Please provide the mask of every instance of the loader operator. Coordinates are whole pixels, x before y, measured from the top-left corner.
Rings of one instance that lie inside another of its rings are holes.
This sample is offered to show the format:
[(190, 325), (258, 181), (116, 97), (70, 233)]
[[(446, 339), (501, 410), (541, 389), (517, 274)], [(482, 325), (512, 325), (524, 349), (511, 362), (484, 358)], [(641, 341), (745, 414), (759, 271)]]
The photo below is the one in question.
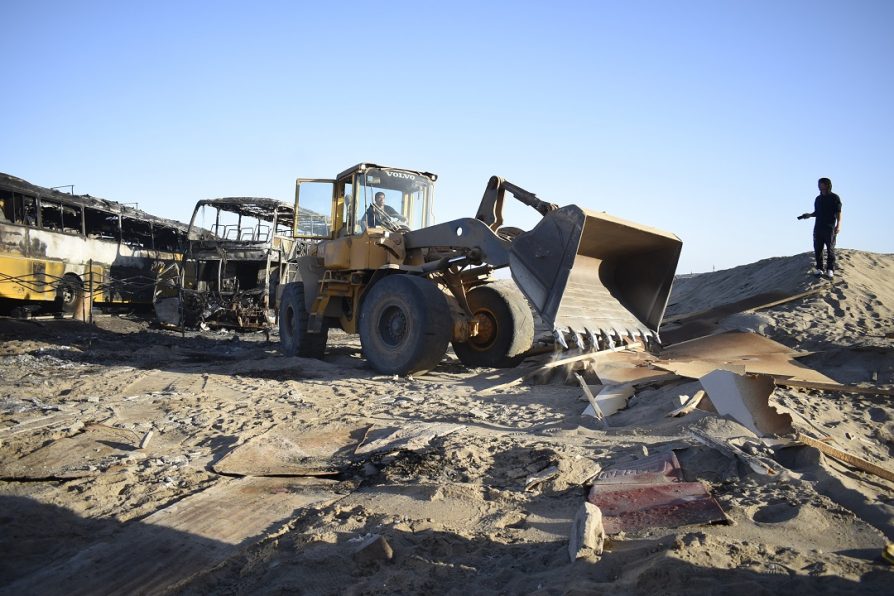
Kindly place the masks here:
[[(834, 276), (835, 262), (835, 254), (834, 249), (841, 222), (841, 198), (836, 194), (831, 192), (832, 184), (830, 178), (820, 178), (817, 183), (821, 194), (816, 197), (813, 212), (800, 215), (798, 219), (816, 218), (813, 234), (813, 242), (816, 268), (813, 274), (817, 277), (824, 276), (831, 280)], [(826, 248), (826, 266), (824, 271), (823, 264), (823, 252)]]
[(375, 194), (374, 199), (374, 203), (370, 205), (364, 217), (367, 228), (374, 227), (386, 227), (393, 228), (402, 225), (404, 220), (396, 210), (385, 204), (385, 193), (380, 191)]

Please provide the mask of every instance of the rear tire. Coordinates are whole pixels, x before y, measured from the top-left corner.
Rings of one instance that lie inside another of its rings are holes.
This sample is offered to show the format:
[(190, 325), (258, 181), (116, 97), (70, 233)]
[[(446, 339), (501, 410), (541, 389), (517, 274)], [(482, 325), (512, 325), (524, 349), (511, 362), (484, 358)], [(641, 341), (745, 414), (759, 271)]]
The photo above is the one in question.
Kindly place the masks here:
[(476, 287), (467, 293), (467, 297), (472, 313), (479, 323), (479, 334), (470, 338), (465, 342), (453, 342), (453, 349), (462, 363), (470, 367), (508, 368), (516, 366), (533, 344), (534, 330), (533, 315), (525, 297), (515, 285), (509, 282), (497, 282)]
[(309, 312), (306, 307), (304, 286), (303, 282), (286, 283), (281, 299), (279, 311), (279, 335), (281, 351), (287, 356), (296, 356), (322, 359), (328, 337), (328, 325), (324, 322), (320, 333), (308, 333)]
[(83, 282), (77, 275), (71, 274), (65, 274), (56, 287), (56, 296), (55, 303), (57, 312), (61, 312), (65, 314), (72, 314), (77, 310), (77, 306), (84, 296), (84, 286)]
[(452, 333), (452, 319), (446, 297), (433, 282), (427, 279), (403, 274), (393, 274), (377, 282), (365, 297), (360, 309), (359, 332), (364, 356), (374, 369), (384, 374), (405, 375), (429, 371), (438, 364), (444, 355)]

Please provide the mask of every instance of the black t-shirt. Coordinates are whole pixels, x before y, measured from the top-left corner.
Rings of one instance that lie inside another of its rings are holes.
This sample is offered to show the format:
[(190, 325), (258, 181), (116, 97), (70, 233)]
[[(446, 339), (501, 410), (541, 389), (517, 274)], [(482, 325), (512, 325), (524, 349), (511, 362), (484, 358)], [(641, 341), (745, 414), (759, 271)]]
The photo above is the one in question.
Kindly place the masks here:
[(815, 229), (820, 230), (833, 230), (840, 214), (842, 204), (838, 195), (830, 192), (828, 195), (818, 195), (815, 200)]
[(394, 218), (399, 217), (398, 212), (388, 205), (383, 205), (382, 209), (385, 215), (376, 208), (375, 204), (371, 204), (368, 209), (365, 215), (367, 224), (367, 227), (377, 227), (389, 220), (394, 221)]

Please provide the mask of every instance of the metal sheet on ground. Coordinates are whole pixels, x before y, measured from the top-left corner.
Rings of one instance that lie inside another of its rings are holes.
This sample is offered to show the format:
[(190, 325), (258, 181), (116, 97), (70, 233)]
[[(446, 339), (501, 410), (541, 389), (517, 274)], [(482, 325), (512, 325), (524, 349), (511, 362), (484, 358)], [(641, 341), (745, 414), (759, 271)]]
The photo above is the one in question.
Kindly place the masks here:
[(652, 368), (651, 364), (656, 358), (648, 352), (625, 352), (607, 353), (598, 359), (592, 361), (591, 366), (603, 385), (618, 385), (630, 383), (646, 383), (650, 381), (660, 382), (667, 379), (669, 375), (665, 370)]
[(595, 483), (602, 484), (644, 484), (674, 482), (682, 482), (682, 470), (674, 451), (660, 453), (638, 459), (628, 463), (616, 465), (603, 469), (596, 478)]
[(822, 383), (835, 383), (835, 381), (819, 372), (803, 365), (793, 360), (804, 354), (793, 350), (768, 338), (752, 333), (731, 332), (688, 341), (671, 347), (662, 351), (660, 360), (654, 366), (691, 378), (700, 378), (715, 369), (722, 369), (734, 372), (743, 372), (767, 374), (777, 377), (791, 378)]
[(310, 506), (324, 506), (342, 497), (331, 490), (335, 482), (316, 479), (272, 478), (242, 478), (225, 480), (202, 492), (182, 500), (138, 522), (127, 524), (112, 538), (87, 548), (65, 562), (44, 568), (6, 587), (9, 593), (47, 594), (52, 593), (79, 594), (156, 594), (171, 591), (191, 578), (213, 568), (276, 529), (299, 509)]
[(354, 451), (369, 429), (369, 425), (330, 424), (322, 426), (299, 428), (277, 427), (262, 435), (253, 438), (229, 453), (213, 466), (214, 471), (221, 474), (244, 476), (309, 476), (334, 474), (347, 464)]
[(687, 525), (724, 521), (726, 517), (720, 507), (700, 482), (667, 482), (651, 484), (594, 484), (587, 500), (601, 509), (606, 533), (634, 532), (652, 528), (674, 528)]
[(55, 441), (19, 459), (0, 462), (0, 477), (10, 479), (30, 480), (51, 478), (58, 479), (72, 479), (99, 475), (101, 465), (114, 462), (118, 458), (137, 448), (142, 436), (126, 429), (120, 429), (99, 425), (90, 425), (81, 433)]

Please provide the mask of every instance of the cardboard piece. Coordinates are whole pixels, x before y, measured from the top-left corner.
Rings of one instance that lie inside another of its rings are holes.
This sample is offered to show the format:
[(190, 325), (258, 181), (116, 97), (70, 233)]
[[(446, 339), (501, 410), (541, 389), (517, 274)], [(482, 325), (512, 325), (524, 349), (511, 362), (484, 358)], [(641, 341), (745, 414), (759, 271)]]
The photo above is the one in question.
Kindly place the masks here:
[(775, 388), (773, 379), (764, 375), (739, 375), (725, 370), (716, 370), (699, 379), (718, 414), (732, 418), (753, 432), (761, 436), (769, 434), (779, 435), (793, 432), (792, 417), (788, 414), (781, 414), (770, 406), (769, 399)]
[(592, 396), (592, 388), (597, 388), (598, 392), (593, 399), (598, 410), (598, 416), (592, 402), (584, 411), (582, 415), (594, 416), (598, 418), (611, 416), (620, 410), (626, 408), (628, 401), (634, 394), (634, 390), (633, 386), (629, 384), (623, 385), (599, 386), (588, 386), (585, 394), (589, 392)]

